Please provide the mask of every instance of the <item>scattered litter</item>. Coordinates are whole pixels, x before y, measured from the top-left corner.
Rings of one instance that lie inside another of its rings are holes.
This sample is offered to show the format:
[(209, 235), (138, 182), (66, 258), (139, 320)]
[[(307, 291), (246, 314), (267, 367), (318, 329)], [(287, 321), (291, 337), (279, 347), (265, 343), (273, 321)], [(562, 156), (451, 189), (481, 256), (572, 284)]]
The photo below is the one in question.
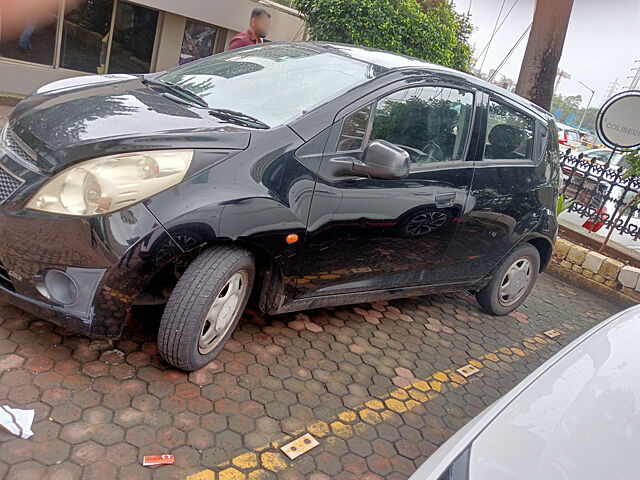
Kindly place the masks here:
[(4, 405), (0, 405), (0, 424), (10, 432), (24, 439), (30, 438), (33, 434), (31, 428), (35, 414), (35, 410), (31, 409), (27, 410), (17, 409)]
[(103, 351), (104, 355), (112, 355), (110, 354), (116, 355), (122, 358), (126, 357), (125, 356), (125, 353), (117, 349), (113, 349), (104, 352)]
[(320, 444), (311, 434), (308, 433), (294, 440), (285, 446), (281, 447), (281, 450), (292, 460), (305, 453)]
[(550, 338), (554, 338), (560, 335), (560, 334), (561, 333), (556, 330), (553, 329), (543, 332), (544, 334), (545, 335)]
[(175, 459), (174, 455), (168, 454), (164, 454), (162, 455), (147, 455), (143, 457), (143, 466), (171, 465), (175, 463)]
[(459, 373), (459, 374), (466, 378), (474, 374), (479, 372), (480, 370), (474, 366), (470, 364), (469, 364), (455, 370)]

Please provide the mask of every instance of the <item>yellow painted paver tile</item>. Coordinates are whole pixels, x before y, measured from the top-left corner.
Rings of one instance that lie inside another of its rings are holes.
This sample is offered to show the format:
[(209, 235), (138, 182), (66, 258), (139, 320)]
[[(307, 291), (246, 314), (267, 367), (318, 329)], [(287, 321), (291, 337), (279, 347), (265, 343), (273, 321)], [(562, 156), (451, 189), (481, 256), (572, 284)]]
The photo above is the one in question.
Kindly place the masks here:
[(322, 421), (318, 421), (308, 426), (306, 430), (314, 436), (317, 437), (322, 437), (326, 436), (329, 432), (329, 427), (327, 423)]
[(433, 378), (441, 382), (445, 382), (449, 380), (449, 377), (443, 372), (440, 371), (433, 374)]
[(359, 414), (361, 419), (368, 424), (372, 425), (380, 423), (381, 418), (379, 413), (367, 408), (360, 410)]
[(423, 380), (417, 380), (412, 382), (412, 386), (424, 392), (425, 392), (431, 389), (431, 388), (427, 382)]
[(373, 410), (382, 410), (385, 408), (383, 402), (377, 399), (375, 399), (365, 402), (365, 406)]
[(243, 480), (246, 476), (241, 472), (234, 468), (228, 468), (218, 473), (218, 480)]
[(186, 477), (186, 480), (215, 480), (215, 472), (211, 470), (207, 469), (202, 471), (201, 471)]
[(345, 411), (338, 414), (338, 418), (343, 421), (346, 422), (352, 422), (356, 420), (357, 419), (357, 415), (355, 412), (351, 411)]
[(261, 454), (261, 463), (262, 467), (273, 472), (278, 472), (282, 470), (288, 466), (288, 464), (285, 460), (283, 455), (279, 453), (275, 452), (265, 452)]
[(247, 469), (254, 468), (258, 466), (258, 459), (257, 454), (252, 452), (248, 452), (240, 455), (234, 458), (232, 462), (235, 466), (243, 469)]
[(393, 411), (398, 413), (402, 413), (406, 411), (406, 407), (404, 403), (396, 399), (392, 398), (385, 400), (385, 403), (388, 408)]
[(347, 438), (353, 435), (353, 430), (351, 426), (341, 422), (338, 421), (331, 423), (331, 429), (336, 436), (343, 438)]

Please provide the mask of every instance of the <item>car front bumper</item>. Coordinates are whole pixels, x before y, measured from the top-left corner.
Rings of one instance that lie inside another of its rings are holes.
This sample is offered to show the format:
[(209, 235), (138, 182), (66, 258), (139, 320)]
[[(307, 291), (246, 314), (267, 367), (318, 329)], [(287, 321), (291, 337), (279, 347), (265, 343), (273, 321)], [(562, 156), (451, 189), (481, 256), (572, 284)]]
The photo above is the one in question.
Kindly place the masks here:
[[(155, 218), (142, 203), (128, 209), (106, 216), (94, 218), (57, 217), (0, 205), (0, 299), (56, 324), (93, 336), (119, 337), (134, 299), (158, 270), (180, 251)], [(73, 279), (77, 293), (74, 303), (64, 305), (56, 301), (45, 279), (49, 271), (63, 272)]]

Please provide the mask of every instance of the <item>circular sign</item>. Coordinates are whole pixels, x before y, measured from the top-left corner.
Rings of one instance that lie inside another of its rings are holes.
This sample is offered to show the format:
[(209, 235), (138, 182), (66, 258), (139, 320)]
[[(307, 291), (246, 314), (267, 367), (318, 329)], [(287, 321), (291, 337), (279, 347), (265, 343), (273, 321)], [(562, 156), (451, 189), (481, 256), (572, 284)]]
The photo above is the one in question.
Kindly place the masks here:
[(602, 107), (598, 113), (596, 121), (596, 128), (598, 135), (605, 145), (614, 149), (632, 149), (640, 146), (640, 91), (634, 90), (620, 93), (609, 99)]

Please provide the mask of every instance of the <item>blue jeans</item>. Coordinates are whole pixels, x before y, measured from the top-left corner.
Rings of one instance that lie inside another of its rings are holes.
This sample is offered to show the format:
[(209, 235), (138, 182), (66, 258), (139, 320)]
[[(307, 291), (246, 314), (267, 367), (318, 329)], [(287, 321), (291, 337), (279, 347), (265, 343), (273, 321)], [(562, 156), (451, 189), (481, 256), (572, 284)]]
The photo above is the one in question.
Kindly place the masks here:
[(35, 24), (26, 24), (24, 29), (19, 39), (19, 45), (21, 49), (27, 50), (31, 50), (31, 38), (34, 32), (35, 28)]

